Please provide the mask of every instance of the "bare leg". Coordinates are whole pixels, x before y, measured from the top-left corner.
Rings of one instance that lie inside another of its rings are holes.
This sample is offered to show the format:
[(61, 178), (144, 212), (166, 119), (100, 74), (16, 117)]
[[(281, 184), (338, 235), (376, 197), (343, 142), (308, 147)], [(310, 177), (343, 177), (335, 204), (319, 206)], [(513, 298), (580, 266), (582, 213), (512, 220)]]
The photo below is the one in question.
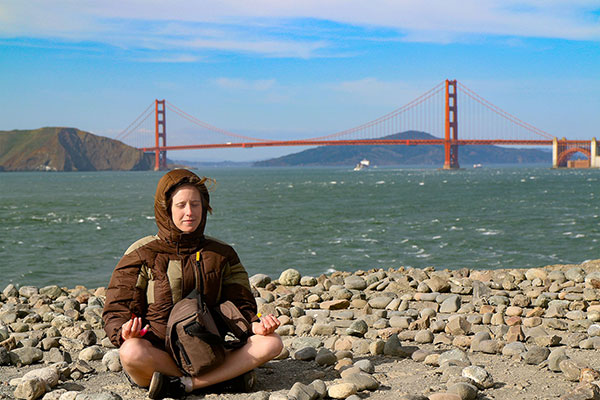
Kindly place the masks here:
[(279, 355), (283, 347), (281, 339), (277, 334), (273, 333), (265, 336), (258, 335), (254, 335), (250, 337), (245, 345), (239, 349), (227, 353), (225, 359), (224, 363), (204, 374), (192, 377), (192, 380), (194, 389), (202, 388), (234, 378), (243, 374), (261, 365)]
[(182, 374), (172, 358), (168, 353), (153, 346), (149, 341), (139, 338), (129, 338), (121, 346), (119, 352), (122, 365), (126, 372), (136, 384), (145, 387), (149, 385), (153, 373), (157, 371), (170, 376), (181, 376)]

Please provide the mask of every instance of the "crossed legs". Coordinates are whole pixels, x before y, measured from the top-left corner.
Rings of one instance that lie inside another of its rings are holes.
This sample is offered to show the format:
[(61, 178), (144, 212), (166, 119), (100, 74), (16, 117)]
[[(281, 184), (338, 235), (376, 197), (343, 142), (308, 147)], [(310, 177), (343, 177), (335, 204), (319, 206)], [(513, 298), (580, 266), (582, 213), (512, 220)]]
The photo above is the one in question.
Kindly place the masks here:
[[(281, 339), (277, 334), (273, 333), (268, 335), (254, 335), (249, 338), (247, 343), (241, 348), (228, 352), (223, 363), (204, 374), (192, 377), (193, 388), (197, 389), (209, 386), (234, 378), (259, 366), (279, 355), (283, 347)], [(124, 369), (136, 384), (145, 387), (149, 385), (153, 373), (157, 371), (170, 376), (182, 376), (181, 372), (170, 355), (166, 352), (153, 346), (149, 341), (141, 338), (130, 338), (121, 345), (119, 354)]]

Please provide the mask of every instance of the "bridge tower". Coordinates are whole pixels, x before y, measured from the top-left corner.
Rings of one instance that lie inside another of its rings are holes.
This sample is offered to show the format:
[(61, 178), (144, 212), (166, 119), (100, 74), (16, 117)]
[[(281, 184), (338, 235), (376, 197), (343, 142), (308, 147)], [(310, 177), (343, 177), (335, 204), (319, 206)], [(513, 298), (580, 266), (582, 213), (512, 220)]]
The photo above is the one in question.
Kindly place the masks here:
[(568, 167), (570, 162), (569, 159), (574, 153), (579, 153), (587, 157), (587, 160), (577, 161), (573, 163), (581, 163), (578, 165), (574, 167), (595, 168), (599, 167), (600, 158), (598, 155), (598, 148), (596, 138), (593, 138), (590, 142), (582, 141), (567, 141), (565, 138), (561, 139), (557, 139), (556, 136), (553, 140), (552, 163), (552, 168), (559, 168)]
[(443, 169), (460, 169), (458, 159), (458, 144), (455, 143), (458, 139), (457, 106), (457, 89), (456, 80), (446, 80), (445, 83), (446, 90), (445, 101), (445, 139), (444, 143), (445, 155), (445, 160)]
[[(166, 150), (158, 150), (159, 147), (166, 147), (166, 120), (165, 99), (161, 100), (155, 99), (155, 146), (157, 150), (155, 150), (155, 165), (154, 170), (167, 170), (167, 165)], [(160, 143), (160, 139), (162, 139), (162, 146)]]

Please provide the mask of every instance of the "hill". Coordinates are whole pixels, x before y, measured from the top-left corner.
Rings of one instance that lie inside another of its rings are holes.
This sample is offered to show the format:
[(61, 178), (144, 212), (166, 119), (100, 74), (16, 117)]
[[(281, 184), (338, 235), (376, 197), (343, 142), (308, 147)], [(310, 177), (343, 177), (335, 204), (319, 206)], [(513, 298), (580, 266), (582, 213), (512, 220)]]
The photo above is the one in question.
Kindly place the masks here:
[[(436, 165), (441, 167), (444, 162), (444, 148), (440, 146), (396, 146), (371, 145), (367, 146), (323, 146), (276, 158), (257, 162), (253, 166), (353, 166), (364, 158), (370, 160), (373, 165)], [(536, 163), (551, 163), (551, 153), (543, 150), (506, 148), (497, 146), (459, 146), (459, 162), (463, 165), (480, 164), (513, 164)], [(408, 131), (387, 136), (381, 139), (439, 139), (425, 132), (413, 131)]]
[(24, 130), (0, 131), (0, 171), (85, 171), (108, 170), (145, 170), (152, 169), (154, 164), (153, 155), (145, 154), (141, 151), (119, 141), (99, 136), (73, 128), (53, 127), (47, 127), (34, 130)]

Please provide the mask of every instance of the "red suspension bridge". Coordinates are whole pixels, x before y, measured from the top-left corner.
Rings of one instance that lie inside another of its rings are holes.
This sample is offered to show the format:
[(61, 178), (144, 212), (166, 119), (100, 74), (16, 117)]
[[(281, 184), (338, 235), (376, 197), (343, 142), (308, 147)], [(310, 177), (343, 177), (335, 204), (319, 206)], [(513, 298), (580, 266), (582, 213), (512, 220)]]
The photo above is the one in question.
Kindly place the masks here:
[[(536, 146), (553, 146), (553, 167), (566, 167), (574, 154), (579, 153), (588, 159), (579, 161), (577, 166), (600, 168), (600, 157), (595, 137), (591, 141), (560, 139), (520, 119), (496, 106), (456, 80), (446, 80), (405, 105), (376, 119), (349, 129), (314, 138), (291, 140), (273, 140), (250, 137), (216, 127), (198, 119), (165, 100), (156, 100), (115, 138), (148, 152), (155, 152), (155, 169), (166, 169), (167, 151), (198, 149), (272, 147), (281, 146), (402, 145), (432, 145), (444, 147), (444, 169), (459, 169), (459, 147), (467, 145)], [(167, 109), (192, 126), (184, 129), (186, 135), (170, 134), (169, 140), (176, 143), (167, 145), (166, 114)], [(436, 139), (414, 139), (398, 138), (397, 133), (416, 131), (429, 133)], [(189, 139), (191, 131), (195, 144), (177, 143), (178, 136)], [(459, 119), (461, 136), (459, 140)]]

